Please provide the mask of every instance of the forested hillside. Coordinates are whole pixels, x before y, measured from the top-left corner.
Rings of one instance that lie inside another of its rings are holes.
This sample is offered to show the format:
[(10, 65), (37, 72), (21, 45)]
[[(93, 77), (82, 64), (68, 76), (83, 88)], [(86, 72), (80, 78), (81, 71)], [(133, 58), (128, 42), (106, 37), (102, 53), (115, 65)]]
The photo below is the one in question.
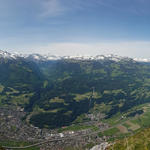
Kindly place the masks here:
[(118, 113), (124, 113), (134, 106), (148, 102), (150, 102), (150, 64), (148, 63), (137, 62), (128, 58), (117, 61), (107, 59), (93, 60), (87, 59), (83, 60), (79, 59), (66, 59), (43, 61), (34, 61), (31, 59), (24, 59), (20, 57), (14, 60), (1, 58), (0, 61), (0, 101), (0, 105), (14, 105), (23, 107), (30, 117), (30, 122), (36, 126), (41, 128), (45, 127), (50, 128), (56, 128), (72, 124), (72, 122), (87, 121), (90, 119), (84, 114), (91, 113), (98, 113), (103, 114), (103, 119), (109, 118)]
[(29, 62), (22, 58), (14, 59), (12, 59), (0, 58), (0, 105), (23, 105), (24, 107), (24, 104), (29, 102), (30, 97), (41, 87), (43, 81), (42, 80), (43, 76), (39, 69), (35, 63)]
[[(122, 113), (135, 106), (149, 101), (150, 95), (149, 88), (150, 90), (150, 68), (149, 64), (145, 64), (136, 62), (131, 59), (118, 61), (120, 62), (105, 60), (96, 61), (92, 60), (77, 60), (71, 59), (69, 60), (62, 60), (45, 65), (40, 64), (41, 69), (47, 78), (47, 81), (45, 81), (45, 88), (42, 88), (40, 94), (31, 101), (32, 105), (29, 104), (26, 108), (32, 108), (31, 112), (32, 111), (39, 112), (31, 117), (31, 123), (32, 123), (41, 127), (45, 127), (42, 125), (46, 125), (50, 127), (60, 127), (65, 125), (69, 125), (73, 121), (79, 116), (90, 111), (98, 111), (105, 114), (105, 118), (109, 118), (119, 112)], [(106, 108), (101, 109), (102, 104)]]

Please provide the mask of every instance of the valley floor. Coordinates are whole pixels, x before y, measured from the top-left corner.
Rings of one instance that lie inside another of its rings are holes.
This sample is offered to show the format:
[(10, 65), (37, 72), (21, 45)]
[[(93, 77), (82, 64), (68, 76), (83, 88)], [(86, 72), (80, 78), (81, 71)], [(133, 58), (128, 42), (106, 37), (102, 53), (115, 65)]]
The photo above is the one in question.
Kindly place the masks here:
[[(85, 123), (75, 124), (71, 126), (63, 128), (56, 130), (40, 129), (24, 122), (22, 119), (26, 114), (21, 109), (5, 108), (0, 108), (0, 145), (3, 146), (22, 147), (33, 144), (37, 143), (37, 145), (29, 146), (27, 150), (34, 149), (38, 150), (40, 148), (44, 150), (53, 149), (57, 150), (57, 149), (61, 148), (65, 150), (71, 150), (73, 146), (77, 150), (82, 147), (82, 149), (89, 149), (96, 145), (100, 145), (98, 144), (106, 142), (112, 143), (116, 143), (113, 148), (117, 150), (124, 150), (127, 148), (127, 144), (130, 148), (130, 150), (137, 150), (136, 145), (139, 145), (139, 149), (144, 141), (144, 147), (149, 146), (150, 141), (148, 140), (150, 137), (149, 133), (149, 129), (145, 129), (144, 131), (140, 131), (144, 128), (150, 126), (150, 119), (149, 121), (150, 113), (150, 104), (144, 104), (134, 108), (128, 112), (124, 114), (119, 114), (109, 119), (105, 119), (100, 122), (96, 121), (90, 121)], [(143, 113), (139, 115), (137, 114), (134, 116), (126, 117), (129, 113), (137, 110), (143, 110)], [(133, 142), (135, 140), (137, 141), (134, 145)], [(142, 139), (139, 137), (142, 135)], [(18, 142), (12, 142), (16, 140)], [(111, 145), (110, 149), (112, 149)], [(119, 148), (122, 147), (122, 149)]]

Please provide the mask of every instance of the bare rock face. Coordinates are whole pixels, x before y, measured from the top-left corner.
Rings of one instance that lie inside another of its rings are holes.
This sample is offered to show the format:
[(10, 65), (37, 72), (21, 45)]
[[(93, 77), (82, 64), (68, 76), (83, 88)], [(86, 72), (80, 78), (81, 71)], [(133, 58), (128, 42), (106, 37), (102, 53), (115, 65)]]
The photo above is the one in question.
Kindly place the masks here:
[(106, 149), (109, 145), (109, 143), (107, 142), (103, 142), (105, 143), (102, 143), (99, 145), (94, 146), (92, 149), (89, 150), (106, 150)]

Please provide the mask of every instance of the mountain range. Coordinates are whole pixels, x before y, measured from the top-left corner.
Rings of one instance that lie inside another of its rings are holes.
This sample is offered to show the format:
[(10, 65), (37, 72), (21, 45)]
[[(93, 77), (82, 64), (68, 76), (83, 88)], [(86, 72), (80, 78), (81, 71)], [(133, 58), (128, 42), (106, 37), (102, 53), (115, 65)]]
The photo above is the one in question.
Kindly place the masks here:
[[(0, 50), (0, 57), (2, 58), (13, 59), (22, 58), (31, 60), (36, 61), (46, 61), (55, 60), (68, 59), (85, 60), (106, 60), (119, 61), (124, 59), (125, 60), (132, 59), (128, 57), (124, 57), (116, 55), (111, 54), (107, 55), (98, 55), (94, 56), (84, 55), (68, 56), (62, 56), (47, 54), (26, 54), (12, 53), (8, 53), (10, 52)], [(142, 58), (144, 59), (140, 58), (133, 58), (133, 60), (140, 62), (150, 62), (150, 59)]]
[[(124, 114), (134, 107), (145, 103), (150, 102), (150, 66), (149, 61), (139, 61), (126, 57), (121, 57), (113, 55), (103, 56), (105, 55), (93, 56), (77, 56), (62, 56), (64, 57), (56, 56), (35, 54), (25, 55), (8, 53), (0, 50), (0, 106), (6, 106), (10, 105), (24, 108), (28, 115), (23, 119), (27, 119), (34, 125), (41, 128), (57, 128), (69, 125), (73, 123), (87, 121), (90, 119), (86, 114), (96, 114), (100, 113), (103, 117), (100, 119), (107, 119), (119, 113)], [(136, 112), (131, 112), (131, 115), (135, 113)]]

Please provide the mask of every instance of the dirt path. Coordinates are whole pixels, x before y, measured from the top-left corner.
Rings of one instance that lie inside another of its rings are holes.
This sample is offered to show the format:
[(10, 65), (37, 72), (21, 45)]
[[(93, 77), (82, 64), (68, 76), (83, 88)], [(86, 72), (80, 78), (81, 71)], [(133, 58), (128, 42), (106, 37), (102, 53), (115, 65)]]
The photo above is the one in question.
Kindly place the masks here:
[(122, 133), (128, 133), (128, 129), (124, 126), (122, 125), (118, 125), (117, 127), (120, 131)]

